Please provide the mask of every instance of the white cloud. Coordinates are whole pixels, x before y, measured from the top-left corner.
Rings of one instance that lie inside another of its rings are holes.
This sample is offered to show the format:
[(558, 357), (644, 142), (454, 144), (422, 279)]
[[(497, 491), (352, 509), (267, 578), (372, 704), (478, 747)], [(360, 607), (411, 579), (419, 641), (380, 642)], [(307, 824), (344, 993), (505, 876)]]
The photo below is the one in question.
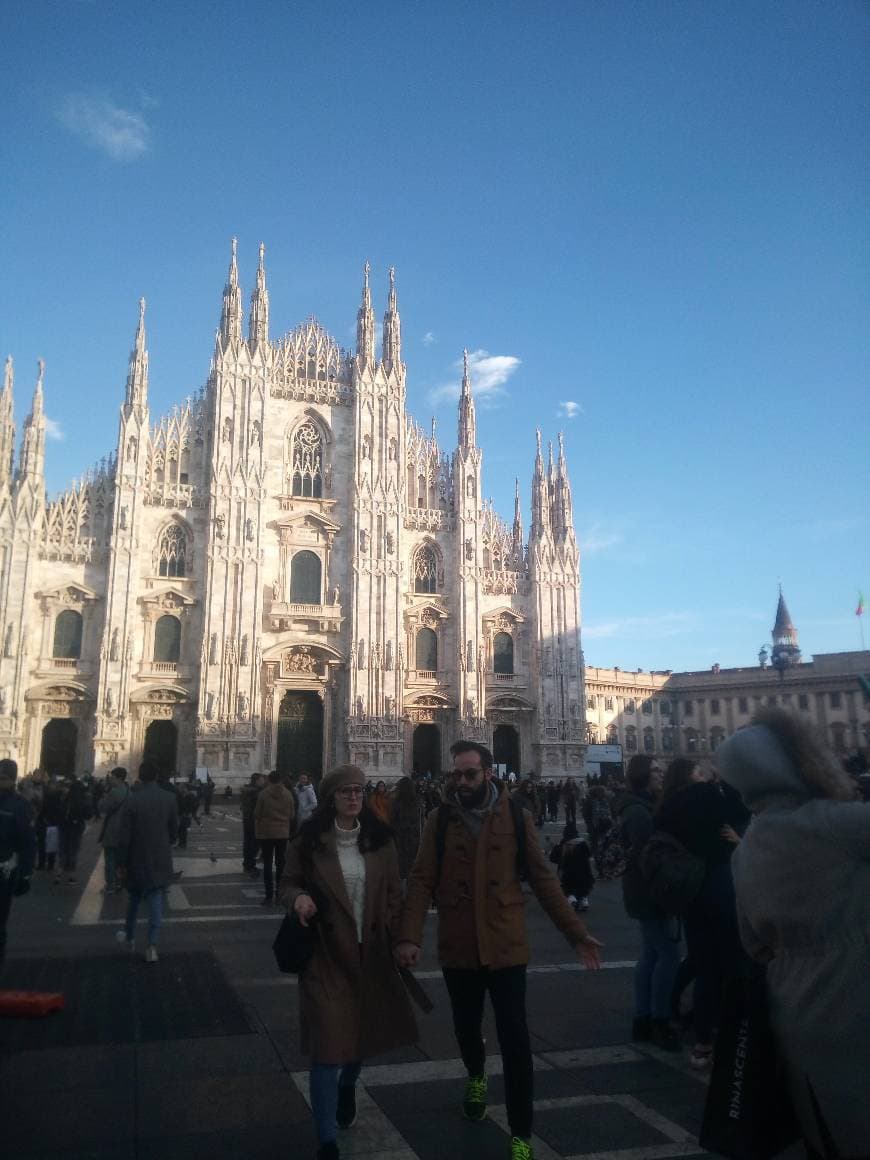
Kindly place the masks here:
[(629, 617), (596, 623), (583, 622), (582, 635), (587, 639), (604, 639), (630, 635), (636, 639), (660, 639), (675, 636), (693, 630), (696, 624), (696, 617), (692, 614), (684, 612), (669, 612), (657, 616)]
[(64, 440), (65, 434), (59, 422), (50, 418), (45, 415), (45, 429), (46, 437), (51, 440), (60, 441)]
[(150, 150), (151, 129), (141, 115), (118, 106), (107, 97), (99, 95), (70, 94), (66, 99), (59, 113), (60, 120), (68, 129), (90, 145), (100, 150), (115, 160), (124, 161), (137, 159)]
[(435, 334), (431, 331), (427, 331), (424, 335), (422, 341), (424, 345), (428, 347), (434, 345), (437, 341)]
[[(472, 392), (475, 398), (485, 406), (494, 404), (505, 393), (505, 384), (520, 365), (520, 359), (510, 355), (490, 355), (487, 350), (479, 349), (468, 353), (469, 370)], [(454, 370), (461, 372), (458, 378), (434, 388), (429, 394), (430, 403), (438, 403), (457, 400), (460, 396), (463, 361), (459, 359), (454, 365)]]
[(558, 412), (559, 416), (572, 420), (579, 414), (583, 414), (584, 412), (582, 405), (575, 401), (568, 400), (559, 403)]
[(586, 532), (580, 535), (579, 540), (581, 551), (584, 555), (594, 555), (605, 551), (622, 543), (625, 538), (621, 532), (606, 528), (597, 523), (590, 526)]

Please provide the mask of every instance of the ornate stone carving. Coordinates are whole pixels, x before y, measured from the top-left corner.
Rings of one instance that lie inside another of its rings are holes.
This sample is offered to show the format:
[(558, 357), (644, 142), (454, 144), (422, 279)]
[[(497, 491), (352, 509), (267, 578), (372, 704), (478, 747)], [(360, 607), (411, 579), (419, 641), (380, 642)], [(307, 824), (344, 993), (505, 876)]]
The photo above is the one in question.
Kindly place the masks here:
[(292, 649), (284, 654), (284, 669), (288, 672), (297, 672), (307, 674), (312, 674), (318, 671), (317, 660), (308, 646), (300, 646)]

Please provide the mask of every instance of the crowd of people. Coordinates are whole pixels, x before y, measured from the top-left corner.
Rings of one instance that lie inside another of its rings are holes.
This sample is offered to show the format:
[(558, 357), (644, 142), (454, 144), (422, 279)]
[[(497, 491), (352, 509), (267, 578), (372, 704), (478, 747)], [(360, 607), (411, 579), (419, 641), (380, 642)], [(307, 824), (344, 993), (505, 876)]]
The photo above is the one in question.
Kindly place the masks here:
[[(627, 1033), (632, 1040), (673, 1054), (687, 1049), (689, 1065), (700, 1071), (711, 1069), (729, 986), (742, 979), (765, 976), (770, 1018), (809, 1157), (866, 1158), (870, 1113), (861, 1097), (870, 1059), (865, 1030), (870, 1006), (865, 980), (870, 958), (870, 833), (865, 766), (842, 768), (804, 723), (773, 708), (724, 743), (711, 759), (677, 758), (665, 766), (652, 755), (633, 755), (622, 779), (598, 779), (587, 787), (532, 778), (499, 780), (487, 747), (468, 740), (454, 743), (450, 773), (373, 783), (355, 765), (338, 766), (314, 785), (310, 775), (255, 774), (241, 793), (244, 870), (264, 881), (263, 905), (278, 905), (315, 932), (312, 957), (300, 976), (301, 1043), (311, 1056), (310, 1089), (320, 1160), (337, 1160), (339, 1137), (356, 1119), (356, 1087), (365, 1059), (418, 1040), (411, 969), (419, 963), (427, 913), (436, 911), (437, 953), (447, 990), (457, 1044), (467, 1075), (460, 1102), (464, 1116), (476, 1122), (486, 1115), (488, 1083), (481, 1026), (486, 995), (492, 1004), (502, 1061), (512, 1160), (532, 1160), (533, 1073), (525, 1004), (528, 945), (524, 894), (529, 890), (587, 968), (598, 968), (600, 944), (581, 921), (597, 881), (620, 879), (625, 912), (638, 926), (640, 952), (634, 971), (634, 1007)], [(148, 909), (147, 962), (155, 962), (165, 893), (174, 876), (172, 850), (212, 796), (208, 784), (167, 782), (145, 761), (133, 787), (120, 767), (104, 780), (18, 777), (14, 761), (0, 760), (0, 955), (12, 898), (27, 892), (35, 867), (74, 880), (82, 832), (90, 817), (99, 819), (107, 891), (127, 890), (127, 913), (117, 940), (132, 951), (139, 908)], [(565, 811), (561, 840), (545, 850), (537, 833), (544, 820), (558, 822)]]

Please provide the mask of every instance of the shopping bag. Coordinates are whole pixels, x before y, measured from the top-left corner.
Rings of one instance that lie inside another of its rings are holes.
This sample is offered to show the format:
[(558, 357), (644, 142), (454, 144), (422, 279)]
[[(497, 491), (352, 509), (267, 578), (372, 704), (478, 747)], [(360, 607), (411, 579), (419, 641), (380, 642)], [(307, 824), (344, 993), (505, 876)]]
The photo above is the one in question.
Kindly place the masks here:
[(735, 1160), (770, 1160), (799, 1138), (799, 1129), (786, 1084), (784, 1069), (771, 1030), (768, 1012), (766, 982), (764, 972), (760, 970), (743, 979), (733, 980), (726, 988), (716, 1043), (713, 1067), (699, 1140), (702, 1147)]
[(59, 849), (59, 827), (55, 825), (50, 825), (46, 827), (45, 842), (45, 850), (46, 854), (57, 854)]
[(292, 912), (284, 916), (273, 944), (273, 950), (278, 968), (283, 973), (298, 974), (303, 971), (314, 951), (318, 937), (315, 925), (318, 915), (310, 919), (308, 925), (303, 926), (297, 914)]

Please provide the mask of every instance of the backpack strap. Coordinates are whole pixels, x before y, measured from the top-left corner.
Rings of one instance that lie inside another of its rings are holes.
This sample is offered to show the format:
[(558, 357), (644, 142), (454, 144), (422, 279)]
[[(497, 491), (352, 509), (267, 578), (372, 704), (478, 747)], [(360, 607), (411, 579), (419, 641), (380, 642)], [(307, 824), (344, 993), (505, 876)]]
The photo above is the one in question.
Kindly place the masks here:
[(527, 834), (524, 815), (525, 812), (522, 805), (516, 797), (511, 796), (509, 800), (514, 827), (517, 850), (517, 872), (521, 879), (526, 877), (528, 868), (527, 853)]
[(439, 884), (446, 843), (446, 832), (449, 821), (451, 807), (448, 803), (441, 801), (437, 807), (437, 812), (435, 832), (436, 870), (435, 888)]

